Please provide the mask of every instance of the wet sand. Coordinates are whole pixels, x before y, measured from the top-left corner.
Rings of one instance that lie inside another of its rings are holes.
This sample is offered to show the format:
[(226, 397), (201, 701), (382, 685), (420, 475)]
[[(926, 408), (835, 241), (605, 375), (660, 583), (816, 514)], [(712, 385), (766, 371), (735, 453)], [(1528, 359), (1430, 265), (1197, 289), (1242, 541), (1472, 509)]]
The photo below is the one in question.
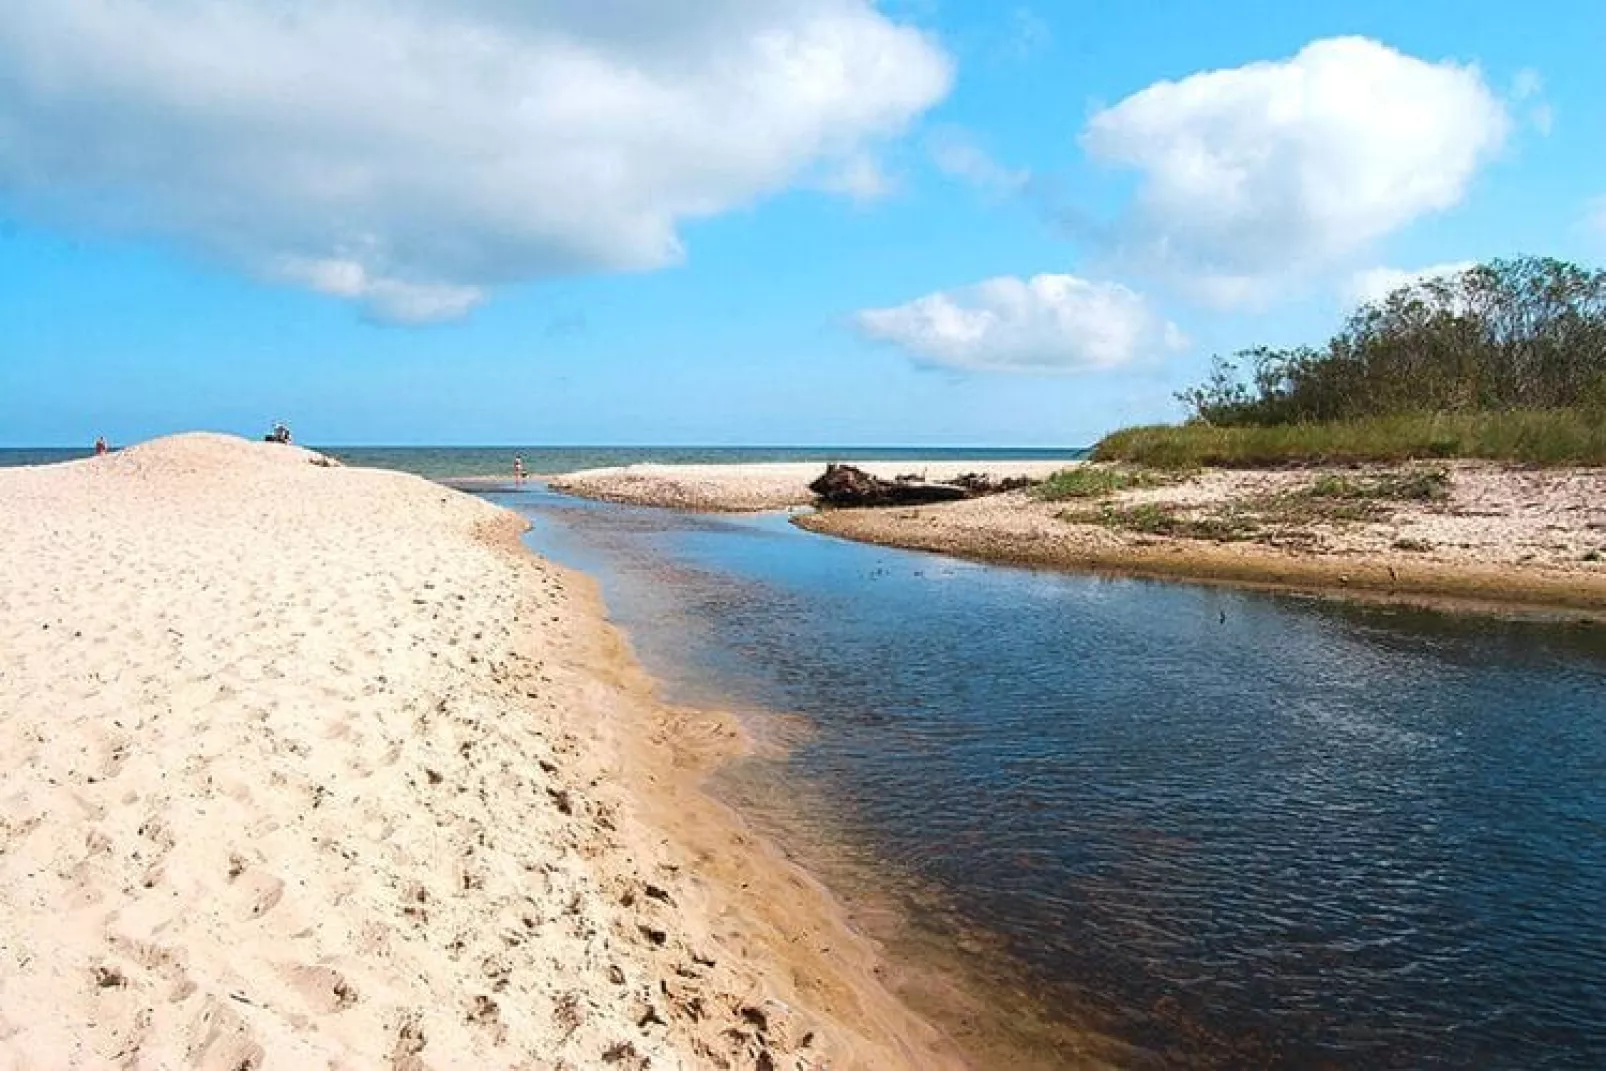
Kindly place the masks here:
[(876, 946), (852, 931), (828, 893), (700, 788), (709, 768), (749, 746), (730, 717), (660, 707), (588, 580), (525, 553), (513, 515), (408, 475), (333, 467), (298, 449), (199, 434), (155, 441), (105, 458), (0, 472), (0, 872), (0, 1067), (84, 1066), (303, 1067), (960, 1067), (957, 1049), (888, 992)]

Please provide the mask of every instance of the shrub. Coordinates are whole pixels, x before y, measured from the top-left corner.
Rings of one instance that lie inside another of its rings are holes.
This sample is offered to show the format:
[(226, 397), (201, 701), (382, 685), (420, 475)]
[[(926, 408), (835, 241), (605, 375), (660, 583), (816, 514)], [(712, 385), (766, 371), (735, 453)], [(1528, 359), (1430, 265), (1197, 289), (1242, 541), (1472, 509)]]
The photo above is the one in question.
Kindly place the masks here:
[(1242, 351), (1232, 359), (1217, 357), (1207, 383), (1178, 394), (1195, 421), (1219, 426), (1272, 425), (1343, 420), (1379, 415), (1427, 411), (1452, 413), (1514, 409), (1581, 408), (1606, 412), (1606, 272), (1581, 268), (1555, 259), (1529, 257), (1494, 261), (1455, 275), (1418, 282), (1357, 309), (1325, 347), (1282, 349), (1263, 347)]

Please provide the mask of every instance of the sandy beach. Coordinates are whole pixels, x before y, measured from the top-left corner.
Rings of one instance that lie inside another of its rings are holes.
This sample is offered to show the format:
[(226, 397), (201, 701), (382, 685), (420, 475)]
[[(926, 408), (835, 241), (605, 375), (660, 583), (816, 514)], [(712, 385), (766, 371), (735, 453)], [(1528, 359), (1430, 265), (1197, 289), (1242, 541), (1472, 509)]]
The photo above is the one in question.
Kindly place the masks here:
[(0, 472), (0, 920), (0, 1067), (390, 1068), (927, 1068), (959, 1065), (953, 1047), (888, 993), (874, 947), (850, 931), (830, 896), (697, 789), (708, 766), (746, 746), (737, 723), (721, 714), (662, 709), (586, 580), (523, 552), (516, 516), (412, 476), (330, 466), (308, 451), (206, 434), (161, 439), (100, 459)]
[[(773, 511), (811, 504), (815, 498), (807, 486), (825, 470), (822, 462), (782, 462), (774, 463), (681, 465), (645, 464), (590, 470), (549, 477), (551, 487), (575, 495), (615, 502), (709, 512)], [(887, 480), (910, 473), (932, 480), (947, 480), (972, 472), (998, 479), (1020, 476), (1039, 480), (1066, 466), (1067, 461), (943, 461), (878, 461), (852, 462), (856, 467)]]
[[(1606, 613), (1606, 472), (1597, 468), (1540, 469), (1476, 462), (1457, 462), (1389, 470), (1300, 468), (1270, 471), (1207, 470), (1161, 486), (1123, 491), (1102, 499), (1046, 502), (1022, 492), (916, 508), (836, 510), (801, 515), (796, 522), (812, 530), (858, 540), (987, 560), (1415, 601), (1456, 601), (1472, 608), (1536, 608), (1602, 618)], [(797, 504), (771, 466), (647, 466), (580, 473), (553, 482), (561, 490), (602, 498), (692, 509), (755, 509)], [(1384, 502), (1368, 520), (1273, 515), (1324, 477), (1353, 481), (1424, 469), (1444, 470), (1449, 490), (1443, 500)], [(1216, 540), (1153, 533), (1087, 520), (1106, 507), (1119, 511), (1154, 506), (1196, 521), (1253, 519), (1254, 531)], [(793, 493), (821, 472), (821, 465), (786, 466)], [(994, 475), (1044, 476), (1065, 464), (1033, 463)], [(871, 468), (879, 474), (923, 469), (916, 461)]]

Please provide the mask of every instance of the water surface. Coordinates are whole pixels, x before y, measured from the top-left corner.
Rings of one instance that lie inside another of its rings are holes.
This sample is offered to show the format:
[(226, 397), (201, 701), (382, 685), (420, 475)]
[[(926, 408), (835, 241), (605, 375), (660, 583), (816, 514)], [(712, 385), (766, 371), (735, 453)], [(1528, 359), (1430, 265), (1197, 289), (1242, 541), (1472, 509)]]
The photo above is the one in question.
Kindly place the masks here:
[[(529, 474), (557, 475), (587, 469), (645, 463), (672, 464), (739, 464), (761, 462), (815, 461), (916, 460), (971, 460), (1012, 461), (1074, 459), (1086, 456), (1086, 448), (1054, 448), (798, 447), (601, 446), (514, 446), (368, 446), (312, 447), (349, 465), (399, 470), (438, 480), (510, 475), (514, 456), (522, 457)], [(0, 467), (47, 464), (93, 456), (90, 448), (0, 448)]]
[[(532, 546), (600, 578), (611, 610), (674, 701), (728, 705), (763, 726), (773, 713), (804, 715), (812, 725), (782, 761), (747, 775), (798, 787), (793, 809), (817, 812), (907, 889), (916, 927), (986, 966), (993, 944), (961, 935), (992, 934), (1050, 1014), (1107, 1031), (1138, 1047), (1132, 1060), (1158, 1065), (1598, 1068), (1606, 1065), (1606, 639), (1596, 627), (1467, 618), (1188, 585), (1001, 568), (834, 540), (793, 529), (782, 517), (712, 517), (581, 502), (535, 491), (498, 498), (533, 518)], [(785, 809), (785, 798), (752, 791), (753, 807)]]
[(335, 447), (326, 451), (347, 464), (398, 469), (435, 479), (508, 475), (515, 455), (522, 457), (527, 473), (555, 475), (588, 469), (644, 463), (671, 464), (740, 464), (766, 462), (813, 461), (823, 464), (828, 461), (899, 460), (984, 460), (1005, 461), (1074, 459), (1086, 455), (1086, 449), (966, 448), (776, 447), (618, 446), (590, 447), (506, 446), (498, 447)]

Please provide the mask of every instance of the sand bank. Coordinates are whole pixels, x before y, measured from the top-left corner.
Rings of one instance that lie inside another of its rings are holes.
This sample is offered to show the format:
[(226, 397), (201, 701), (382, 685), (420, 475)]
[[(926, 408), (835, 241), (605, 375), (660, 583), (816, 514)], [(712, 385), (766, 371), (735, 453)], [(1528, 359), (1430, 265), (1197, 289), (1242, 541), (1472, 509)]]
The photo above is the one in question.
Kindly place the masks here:
[[(595, 469), (551, 477), (548, 482), (555, 489), (580, 496), (623, 503), (712, 512), (731, 512), (777, 510), (811, 503), (814, 497), (807, 487), (826, 467), (820, 462), (688, 465), (642, 464), (616, 468)], [(1017, 476), (1042, 478), (1066, 466), (1066, 461), (903, 461), (851, 463), (883, 479), (913, 473), (934, 480), (946, 480), (968, 473), (979, 473), (1000, 479)]]
[(958, 1062), (949, 1044), (887, 994), (873, 947), (848, 931), (830, 898), (696, 789), (707, 764), (744, 746), (736, 725), (717, 715), (661, 710), (585, 580), (519, 550), (515, 516), (405, 474), (326, 467), (302, 450), (197, 434), (158, 441), (105, 458), (0, 473), (0, 978), (0, 1068), (185, 1066), (217, 1069), (345, 1067), (944, 1067)]
[[(1324, 474), (1359, 481), (1380, 474), (1377, 470), (1206, 471), (1176, 485), (1123, 492), (1102, 501), (1042, 502), (1022, 493), (913, 509), (831, 511), (798, 518), (808, 529), (871, 542), (997, 561), (1317, 591), (1416, 602), (1458, 601), (1474, 608), (1523, 607), (1606, 620), (1606, 498), (1606, 469), (1533, 469), (1465, 462), (1448, 465), (1449, 493), (1445, 500), (1383, 503), (1377, 520), (1320, 520), (1289, 511), (1278, 496), (1298, 495)], [(1228, 539), (1183, 538), (1073, 520), (1107, 506), (1118, 510), (1147, 505), (1174, 508), (1182, 518), (1256, 521), (1252, 535), (1239, 531)]]

